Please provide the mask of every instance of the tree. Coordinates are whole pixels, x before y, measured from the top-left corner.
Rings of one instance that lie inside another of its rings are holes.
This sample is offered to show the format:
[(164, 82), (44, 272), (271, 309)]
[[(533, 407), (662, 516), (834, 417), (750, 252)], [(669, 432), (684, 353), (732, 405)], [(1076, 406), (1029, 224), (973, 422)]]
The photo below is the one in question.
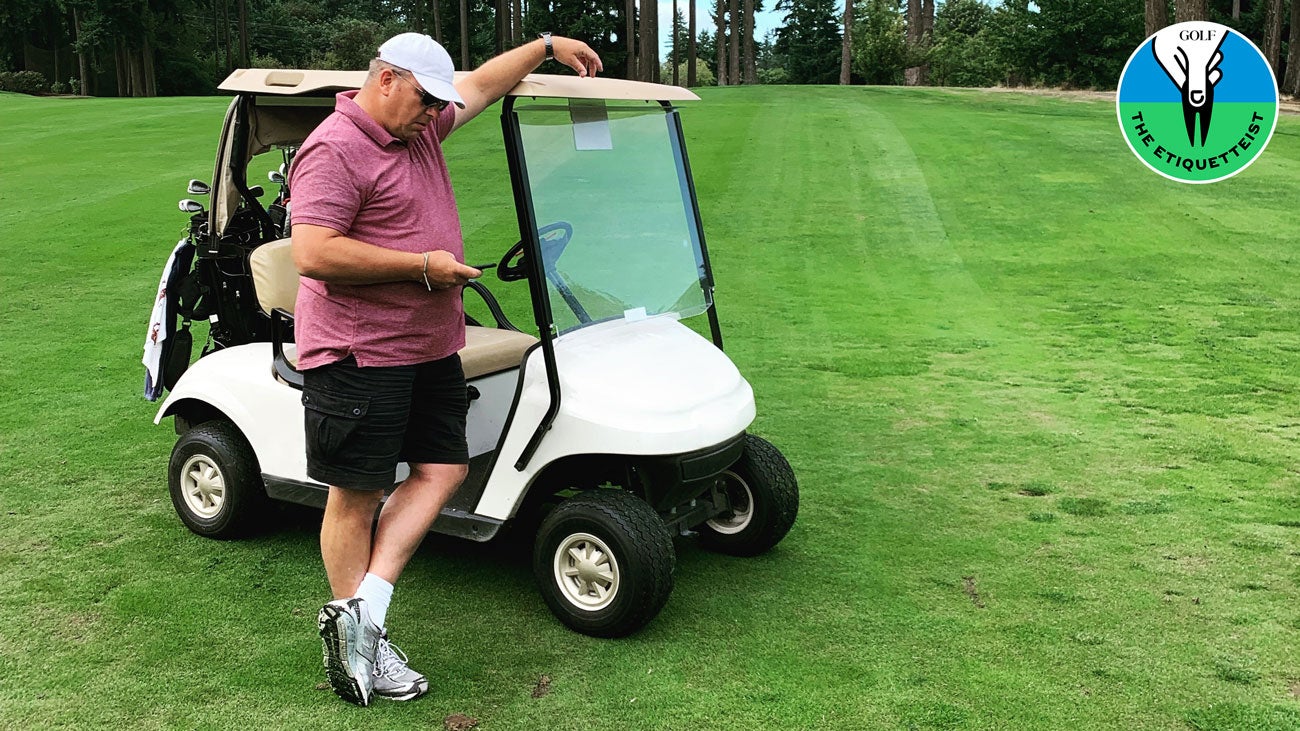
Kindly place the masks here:
[(635, 27), (636, 13), (636, 0), (625, 0), (625, 27), (624, 36), (627, 57), (626, 74), (626, 79), (637, 79), (637, 56)]
[(728, 84), (737, 86), (741, 81), (740, 58), (740, 35), (738, 34), (739, 16), (738, 0), (729, 0), (728, 24), (729, 28), (728, 44), (729, 48), (728, 79)]
[(927, 83), (928, 65), (926, 58), (930, 47), (934, 21), (934, 0), (908, 0), (907, 31), (906, 35), (910, 66), (905, 71), (905, 83), (910, 86), (921, 85)]
[(907, 57), (904, 18), (899, 0), (859, 0), (853, 33), (853, 72), (867, 84), (902, 84)]
[(679, 39), (684, 31), (685, 21), (679, 10), (677, 0), (673, 0), (673, 20), (671, 30), (670, 57), (671, 71), (671, 83), (675, 86), (680, 85), (679, 74), (679, 65), (681, 58), (679, 51)]
[(1178, 23), (1190, 21), (1201, 21), (1209, 19), (1208, 0), (1175, 0), (1175, 22)]
[(468, 0), (460, 0), (459, 5), (459, 26), (461, 45), (461, 70), (471, 70), (469, 46), (468, 18), (469, 14), (468, 5)]
[(1285, 10), (1282, 0), (1265, 0), (1266, 11), (1265, 32), (1261, 49), (1266, 59), (1277, 76), (1281, 76), (1280, 72), (1281, 44), (1283, 24), (1283, 17)]
[(641, 0), (640, 49), (640, 57), (638, 63), (640, 79), (646, 81), (654, 81), (659, 78), (659, 69), (657, 4), (656, 0)]
[(1281, 91), (1292, 96), (1300, 94), (1300, 0), (1292, 0), (1290, 11), (1290, 28), (1286, 69)]
[(1147, 38), (1159, 30), (1168, 25), (1169, 0), (1145, 0), (1145, 31)]
[(836, 0), (778, 0), (777, 9), (786, 11), (784, 26), (777, 29), (775, 49), (784, 59), (790, 82), (798, 84), (834, 84), (839, 76), (841, 46), (840, 23)]
[(846, 0), (844, 13), (840, 76), (839, 85), (849, 85), (851, 80), (852, 48), (853, 7), (854, 0)]
[(695, 0), (688, 0), (689, 8), (688, 39), (687, 87), (695, 87), (698, 83), (697, 42), (696, 36), (697, 32), (697, 12)]
[(717, 0), (715, 19), (716, 23), (716, 35), (714, 36), (716, 56), (716, 67), (715, 71), (718, 85), (723, 86), (728, 85), (728, 73), (726, 47), (725, 12), (725, 0)]
[(952, 86), (988, 86), (998, 83), (1003, 76), (1002, 68), (997, 62), (991, 46), (988, 28), (993, 9), (978, 0), (948, 0), (937, 12), (931, 55), (931, 81), (937, 85)]

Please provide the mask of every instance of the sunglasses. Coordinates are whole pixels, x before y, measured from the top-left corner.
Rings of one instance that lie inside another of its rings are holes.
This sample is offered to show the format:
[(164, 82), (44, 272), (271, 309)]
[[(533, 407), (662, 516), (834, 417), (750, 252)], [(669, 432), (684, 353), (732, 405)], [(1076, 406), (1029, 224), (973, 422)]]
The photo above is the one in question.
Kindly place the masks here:
[(439, 112), (443, 111), (450, 105), (449, 101), (440, 99), (434, 96), (400, 74), (393, 74), (398, 78), (410, 84), (421, 96), (421, 104), (428, 109), (433, 109)]

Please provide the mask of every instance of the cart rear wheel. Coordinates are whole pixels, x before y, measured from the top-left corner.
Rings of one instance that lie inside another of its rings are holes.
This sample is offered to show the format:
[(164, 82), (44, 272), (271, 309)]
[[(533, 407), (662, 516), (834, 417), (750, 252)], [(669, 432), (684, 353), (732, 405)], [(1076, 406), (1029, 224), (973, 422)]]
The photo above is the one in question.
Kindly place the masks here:
[(645, 501), (619, 489), (599, 489), (564, 500), (543, 522), (538, 532), (533, 556), (534, 570), (543, 597), (555, 616), (575, 631), (598, 637), (620, 637), (638, 630), (657, 615), (672, 591), (675, 556), (669, 533), (658, 515)]
[(255, 528), (265, 511), (266, 495), (255, 454), (237, 428), (228, 421), (215, 420), (202, 423), (181, 436), (173, 450), (169, 465), (169, 489), (174, 508), (184, 524), (195, 533), (209, 538), (230, 538), (245, 534)]
[(744, 450), (737, 462), (720, 476), (721, 485), (730, 505), (729, 510), (699, 526), (702, 543), (713, 550), (737, 556), (753, 556), (765, 552), (781, 541), (791, 528), (797, 515), (799, 498), (796, 478), (788, 462), (776, 447), (762, 438), (746, 434)]

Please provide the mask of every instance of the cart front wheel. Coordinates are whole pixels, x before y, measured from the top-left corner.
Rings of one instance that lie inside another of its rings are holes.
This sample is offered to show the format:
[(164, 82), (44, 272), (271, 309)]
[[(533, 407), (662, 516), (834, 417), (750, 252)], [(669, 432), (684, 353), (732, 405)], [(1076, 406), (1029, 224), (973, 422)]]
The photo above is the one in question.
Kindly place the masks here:
[(797, 515), (799, 498), (797, 482), (789, 463), (775, 446), (760, 437), (746, 434), (744, 449), (736, 463), (718, 478), (730, 509), (699, 526), (701, 543), (714, 550), (736, 556), (754, 556), (767, 551), (783, 539), (792, 526)]
[(215, 420), (202, 423), (182, 435), (173, 449), (169, 465), (169, 489), (174, 508), (184, 524), (195, 533), (209, 538), (230, 538), (245, 534), (254, 529), (265, 512), (266, 495), (255, 454), (237, 428), (228, 421)]
[(538, 532), (534, 553), (534, 571), (544, 599), (557, 618), (576, 631), (596, 637), (621, 637), (638, 630), (657, 615), (672, 591), (675, 556), (669, 533), (657, 513), (649, 505), (632, 494), (616, 489), (599, 489), (564, 500), (543, 522)]

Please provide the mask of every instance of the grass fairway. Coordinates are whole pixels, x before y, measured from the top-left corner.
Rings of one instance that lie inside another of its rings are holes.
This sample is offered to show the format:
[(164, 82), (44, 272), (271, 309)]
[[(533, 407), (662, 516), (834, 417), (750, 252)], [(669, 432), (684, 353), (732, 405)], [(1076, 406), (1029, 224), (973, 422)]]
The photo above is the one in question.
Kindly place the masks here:
[[(1300, 729), (1300, 263), (1293, 223), (1300, 194), (1300, 119), (1283, 116), (1268, 150), (1248, 171), (1214, 186), (1181, 186), (1150, 173), (1124, 146), (1112, 103), (974, 91), (762, 87), (706, 90), (684, 113), (729, 352), (756, 389), (759, 417), (752, 430), (782, 446), (801, 479), (802, 511), (791, 535), (769, 555), (747, 560), (718, 556), (679, 540), (675, 594), (658, 620), (631, 639), (600, 642), (563, 629), (537, 596), (525, 558), (507, 549), (431, 538), (400, 582), (390, 620), (396, 639), (434, 683), (427, 699), (353, 709), (322, 689), (314, 615), (327, 593), (311, 513), (291, 513), (282, 528), (257, 539), (223, 544), (190, 535), (171, 511), (164, 474), (174, 435), (141, 397), (140, 347), (159, 272), (186, 219), (174, 207), (189, 177), (209, 178), (224, 99), (89, 100), (0, 97), (0, 512), (0, 727), (213, 728), (438, 728), (452, 712), (479, 718), (481, 729)], [(494, 260), (516, 236), (498, 123), (487, 117), (462, 130), (448, 147), (472, 261)], [(550, 693), (531, 695), (543, 674)]]

